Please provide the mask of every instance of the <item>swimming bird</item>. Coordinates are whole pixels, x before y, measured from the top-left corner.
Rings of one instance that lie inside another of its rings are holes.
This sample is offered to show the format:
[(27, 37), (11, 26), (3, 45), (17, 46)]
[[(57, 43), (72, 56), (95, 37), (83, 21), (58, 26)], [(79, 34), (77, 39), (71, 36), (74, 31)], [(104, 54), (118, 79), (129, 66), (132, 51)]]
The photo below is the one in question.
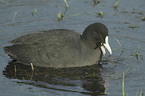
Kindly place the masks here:
[(109, 44), (108, 39), (108, 30), (106, 26), (104, 24), (100, 23), (94, 23), (85, 28), (85, 29), (82, 35), (72, 30), (64, 29), (55, 29), (28, 34), (26, 35), (10, 41), (13, 45), (11, 46), (6, 46), (4, 49), (7, 54), (13, 59), (13, 62), (28, 65), (33, 64), (34, 66), (45, 67), (65, 68), (72, 67), (76, 67), (87, 66), (95, 64), (99, 64), (98, 63), (102, 56), (102, 54), (104, 55), (106, 54), (105, 49), (106, 48), (112, 55), (112, 51)]

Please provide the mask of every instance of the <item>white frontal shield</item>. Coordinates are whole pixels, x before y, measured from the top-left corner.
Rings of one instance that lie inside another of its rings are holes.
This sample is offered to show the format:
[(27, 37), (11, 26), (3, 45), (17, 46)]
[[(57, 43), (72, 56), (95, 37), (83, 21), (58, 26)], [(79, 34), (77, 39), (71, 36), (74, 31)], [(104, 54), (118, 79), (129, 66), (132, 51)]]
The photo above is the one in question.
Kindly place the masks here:
[(106, 36), (105, 41), (105, 42), (101, 47), (102, 52), (105, 57), (105, 53), (106, 54), (105, 48), (109, 51), (110, 55), (112, 55), (112, 51), (108, 41), (108, 36)]

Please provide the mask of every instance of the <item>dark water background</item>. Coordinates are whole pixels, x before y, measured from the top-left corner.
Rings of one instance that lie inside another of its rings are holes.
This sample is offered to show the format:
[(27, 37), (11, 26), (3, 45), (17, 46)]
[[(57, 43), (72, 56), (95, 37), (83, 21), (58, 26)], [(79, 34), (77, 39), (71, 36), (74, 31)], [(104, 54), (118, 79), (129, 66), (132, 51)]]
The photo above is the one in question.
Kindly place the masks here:
[[(115, 0), (100, 0), (100, 3), (94, 4), (93, 0), (69, 0), (68, 3), (69, 7), (62, 21), (58, 22), (57, 16), (60, 11), (65, 12), (65, 4), (63, 0), (0, 0), (0, 96), (95, 96), (99, 95), (106, 96), (122, 96), (122, 77), (123, 71), (125, 74), (125, 93), (129, 96), (139, 96), (141, 91), (145, 94), (145, 65), (144, 61), (145, 47), (145, 0), (120, 0), (117, 6), (117, 9), (113, 8), (113, 4), (117, 1)], [(98, 67), (98, 65), (88, 67), (65, 69), (45, 69), (38, 68), (36, 73), (31, 72), (31, 69), (24, 66), (17, 66), (17, 74), (15, 74), (15, 70), (14, 66), (8, 66), (8, 63), (11, 59), (5, 53), (3, 49), (4, 46), (7, 46), (9, 41), (26, 34), (51, 29), (65, 28), (66, 29), (72, 29), (81, 34), (86, 26), (95, 22), (99, 22), (103, 23), (108, 27), (110, 36), (110, 44), (113, 50), (113, 55), (108, 57), (110, 59), (118, 65), (113, 68), (113, 64), (104, 60), (102, 67)], [(122, 49), (117, 41), (118, 39), (121, 44), (124, 51), (121, 57)], [(103, 11), (103, 17), (100, 17), (97, 13)], [(18, 76), (18, 71), (20, 73)], [(27, 72), (28, 69), (30, 72)]]

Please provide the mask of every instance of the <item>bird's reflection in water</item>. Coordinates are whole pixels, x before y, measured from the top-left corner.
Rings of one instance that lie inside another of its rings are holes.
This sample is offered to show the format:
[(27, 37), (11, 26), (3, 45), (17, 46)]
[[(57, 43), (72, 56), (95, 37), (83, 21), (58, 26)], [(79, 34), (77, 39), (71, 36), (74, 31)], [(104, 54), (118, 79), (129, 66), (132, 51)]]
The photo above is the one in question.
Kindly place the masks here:
[[(6, 67), (3, 73), (7, 78), (12, 79), (18, 79), (23, 82), (20, 83), (23, 83), (33, 85), (39, 87), (44, 88), (61, 91), (70, 92), (75, 92), (83, 94), (87, 94), (93, 96), (95, 96), (105, 94), (105, 83), (101, 75), (100, 69), (101, 71), (101, 65), (95, 65), (82, 67), (72, 68), (64, 68), (58, 69), (54, 68), (50, 68), (34, 67), (34, 72), (31, 67), (32, 66), (28, 66), (20, 64), (16, 64), (12, 62), (10, 62)], [(55, 87), (59, 85), (60, 87)], [(78, 88), (78, 87), (80, 87), (80, 91)], [(75, 88), (76, 86), (77, 88)]]

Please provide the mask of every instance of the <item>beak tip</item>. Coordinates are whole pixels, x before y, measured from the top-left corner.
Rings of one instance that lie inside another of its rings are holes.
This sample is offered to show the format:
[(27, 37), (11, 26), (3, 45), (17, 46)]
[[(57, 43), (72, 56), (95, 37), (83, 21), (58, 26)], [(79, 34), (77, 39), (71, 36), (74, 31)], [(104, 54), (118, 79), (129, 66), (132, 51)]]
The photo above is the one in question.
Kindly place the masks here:
[(111, 50), (110, 55), (112, 55), (112, 51)]

